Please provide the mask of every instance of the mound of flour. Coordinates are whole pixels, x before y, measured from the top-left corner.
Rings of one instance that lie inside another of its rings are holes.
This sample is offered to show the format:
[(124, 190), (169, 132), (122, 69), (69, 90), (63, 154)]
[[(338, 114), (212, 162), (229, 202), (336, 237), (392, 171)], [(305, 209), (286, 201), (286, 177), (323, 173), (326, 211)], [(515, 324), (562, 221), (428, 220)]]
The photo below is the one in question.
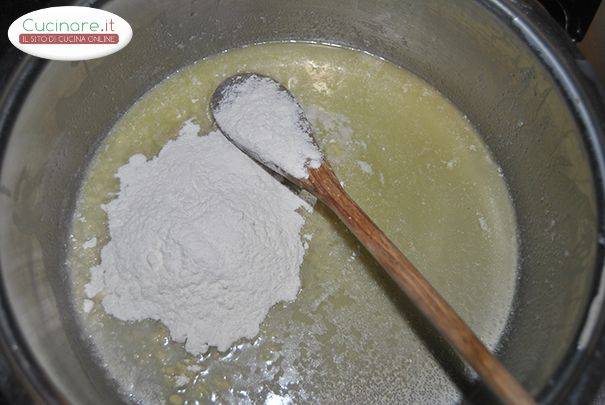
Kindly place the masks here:
[(305, 220), (297, 211), (300, 207), (310, 210), (309, 205), (281, 184), (235, 147), (219, 131), (198, 137), (199, 127), (188, 121), (181, 130), (178, 138), (167, 143), (156, 158), (147, 161), (143, 155), (135, 155), (117, 172), (122, 186), (118, 197), (102, 208), (107, 212), (111, 241), (101, 250), (101, 264), (91, 269), (91, 282), (85, 286), (89, 299), (100, 293), (105, 311), (122, 320), (133, 321), (147, 319), (159, 320), (169, 328), (172, 338), (177, 341), (186, 341), (185, 348), (192, 353), (203, 353), (212, 345), (223, 351), (240, 338), (252, 338), (258, 333), (260, 324), (271, 306), (280, 301), (289, 301), (295, 298), (300, 286), (299, 271), (304, 255), (304, 248), (299, 233)]
[(232, 140), (258, 160), (277, 171), (300, 179), (308, 177), (307, 167), (318, 168), (322, 162), (322, 154), (309, 134), (308, 122), (302, 119), (304, 112), (293, 97), (281, 88), (278, 83), (267, 77), (252, 75), (226, 88), (214, 113), (214, 117), (218, 124), (229, 136)]

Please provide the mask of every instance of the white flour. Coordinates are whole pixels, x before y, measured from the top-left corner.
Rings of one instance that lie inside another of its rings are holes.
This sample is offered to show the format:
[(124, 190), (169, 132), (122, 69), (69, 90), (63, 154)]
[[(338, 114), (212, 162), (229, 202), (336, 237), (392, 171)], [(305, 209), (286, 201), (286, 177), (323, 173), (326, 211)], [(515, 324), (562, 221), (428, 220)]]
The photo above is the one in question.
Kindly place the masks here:
[(258, 333), (260, 324), (271, 306), (280, 301), (294, 300), (300, 287), (299, 270), (303, 259), (304, 249), (299, 232), (305, 221), (296, 209), (310, 207), (235, 147), (219, 131), (198, 137), (199, 126), (187, 122), (176, 140), (168, 142), (156, 158), (147, 161), (143, 155), (134, 155), (117, 173), (121, 183), (120, 195), (102, 208), (107, 212), (111, 241), (101, 251), (101, 264), (91, 269), (91, 282), (85, 286), (89, 299), (100, 293), (105, 311), (122, 320), (154, 319), (165, 323), (175, 341), (186, 341), (185, 348), (192, 353), (204, 352), (212, 345), (223, 351), (240, 338), (252, 338)]
[(277, 171), (300, 179), (308, 177), (307, 168), (318, 168), (322, 161), (322, 154), (309, 135), (307, 125), (301, 118), (303, 111), (290, 94), (282, 90), (276, 82), (268, 78), (253, 75), (228, 87), (214, 114), (216, 121), (235, 143), (257, 159)]

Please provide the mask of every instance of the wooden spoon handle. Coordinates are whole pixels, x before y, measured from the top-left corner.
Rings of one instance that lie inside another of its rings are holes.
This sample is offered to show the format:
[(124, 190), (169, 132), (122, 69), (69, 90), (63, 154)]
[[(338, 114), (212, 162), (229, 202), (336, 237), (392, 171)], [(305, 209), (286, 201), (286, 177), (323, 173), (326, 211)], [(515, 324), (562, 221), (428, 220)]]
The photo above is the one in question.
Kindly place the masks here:
[(319, 169), (309, 169), (309, 178), (302, 180), (303, 186), (311, 191), (336, 214), (394, 280), (416, 306), (459, 354), (478, 374), (483, 380), (505, 404), (535, 404), (534, 400), (517, 381), (490, 352), (448, 303), (430, 284), (414, 266), (373, 222), (343, 189), (328, 164), (324, 163)]

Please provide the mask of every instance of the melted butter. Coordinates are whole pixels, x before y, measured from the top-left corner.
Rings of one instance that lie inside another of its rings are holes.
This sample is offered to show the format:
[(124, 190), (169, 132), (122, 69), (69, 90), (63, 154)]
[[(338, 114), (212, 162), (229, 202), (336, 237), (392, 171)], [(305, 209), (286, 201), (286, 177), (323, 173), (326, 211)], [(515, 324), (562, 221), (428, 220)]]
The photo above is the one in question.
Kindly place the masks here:
[[(451, 403), (459, 397), (449, 373), (462, 368), (388, 278), (330, 212), (319, 204), (302, 231), (309, 248), (301, 270), (302, 288), (295, 302), (278, 304), (270, 312), (254, 341), (240, 341), (224, 354), (213, 350), (199, 357), (186, 353), (181, 345), (171, 341), (166, 328), (156, 321), (125, 323), (105, 314), (97, 301), (90, 313), (83, 312), (83, 286), (89, 281), (89, 268), (98, 263), (100, 250), (109, 240), (105, 212), (99, 207), (114, 198), (120, 186), (113, 174), (136, 152), (152, 158), (188, 119), (194, 118), (205, 133), (213, 129), (207, 101), (221, 80), (237, 72), (250, 71), (272, 76), (289, 87), (307, 111), (322, 148), (348, 192), (428, 278), (487, 344), (495, 348), (505, 327), (515, 289), (517, 250), (514, 213), (505, 183), (482, 141), (464, 116), (438, 92), (413, 74), (366, 53), (322, 45), (286, 43), (251, 46), (222, 53), (180, 70), (144, 95), (116, 124), (99, 149), (84, 182), (73, 223), (72, 250), (69, 258), (76, 308), (80, 311), (83, 334), (90, 337), (97, 355), (120, 391), (135, 401), (179, 404), (211, 401), (274, 402), (360, 402), (371, 401)], [(81, 245), (96, 236), (97, 246), (85, 248)]]

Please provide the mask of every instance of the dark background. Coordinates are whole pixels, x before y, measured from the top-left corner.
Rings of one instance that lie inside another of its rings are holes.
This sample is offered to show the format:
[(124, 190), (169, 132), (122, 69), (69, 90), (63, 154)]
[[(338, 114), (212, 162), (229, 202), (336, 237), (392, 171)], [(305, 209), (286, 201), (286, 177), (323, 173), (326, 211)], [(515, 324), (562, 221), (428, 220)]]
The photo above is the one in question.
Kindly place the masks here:
[[(597, 75), (605, 86), (605, 2), (599, 10), (601, 0), (538, 0), (550, 14), (566, 31), (573, 40), (579, 43), (580, 48), (595, 68)], [(68, 1), (54, 0), (0, 0), (0, 26), (3, 32), (0, 36), (0, 91), (12, 71), (24, 55), (10, 44), (5, 33), (12, 22), (22, 15), (37, 9), (68, 4)], [(31, 402), (12, 374), (6, 360), (0, 355), (0, 404), (26, 404)], [(587, 404), (582, 388), (586, 386), (591, 393), (596, 389), (587, 387), (598, 383), (603, 380), (605, 369), (605, 353), (598, 352), (594, 354), (597, 360), (578, 383), (579, 390), (571, 396), (570, 403)], [(605, 384), (604, 386), (594, 403), (605, 404)], [(605, 334), (603, 343), (598, 347), (605, 347)], [(597, 21), (591, 26), (593, 19)]]
[(565, 28), (569, 35), (576, 41), (582, 40), (602, 0), (539, 0), (540, 3), (548, 10), (550, 14), (561, 26)]

